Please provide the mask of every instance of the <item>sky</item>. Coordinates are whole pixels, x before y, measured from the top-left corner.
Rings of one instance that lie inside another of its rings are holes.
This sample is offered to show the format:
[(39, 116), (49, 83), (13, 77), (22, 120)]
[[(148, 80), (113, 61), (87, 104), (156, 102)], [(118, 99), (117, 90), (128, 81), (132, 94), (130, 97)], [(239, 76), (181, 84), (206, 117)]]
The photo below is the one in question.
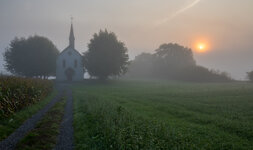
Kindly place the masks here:
[[(4, 52), (6, 48), (14, 37), (27, 37), (33, 35), (41, 35), (49, 38), (57, 47), (61, 51), (68, 46), (68, 39), (70, 27), (70, 18), (73, 16), (74, 31), (76, 40), (76, 49), (81, 53), (87, 50), (87, 45), (95, 32), (96, 33), (101, 29), (106, 29), (115, 33), (121, 41), (125, 43), (131, 59), (143, 52), (153, 53), (162, 43), (177, 43), (187, 47), (192, 48), (197, 64), (208, 68), (228, 72), (234, 79), (244, 80), (246, 76), (246, 72), (253, 70), (253, 1), (251, 0), (126, 0), (42, 0), (0, 0), (0, 54)], [(197, 42), (206, 44), (206, 51), (200, 53), (196, 47)], [(0, 72), (5, 72), (3, 65), (4, 63), (2, 55), (0, 57)]]

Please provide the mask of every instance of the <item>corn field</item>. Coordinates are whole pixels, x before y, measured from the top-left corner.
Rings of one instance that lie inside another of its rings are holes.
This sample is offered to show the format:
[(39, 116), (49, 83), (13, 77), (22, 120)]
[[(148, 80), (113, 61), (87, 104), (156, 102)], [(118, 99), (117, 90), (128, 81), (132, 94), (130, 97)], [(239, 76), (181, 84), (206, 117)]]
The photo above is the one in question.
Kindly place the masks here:
[(18, 77), (4, 76), (0, 76), (0, 119), (3, 118), (7, 117), (12, 114), (13, 114), (18, 111), (25, 107), (33, 104), (41, 100), (45, 97), (51, 92), (53, 88), (53, 84), (52, 81), (47, 80), (35, 79), (22, 78)]

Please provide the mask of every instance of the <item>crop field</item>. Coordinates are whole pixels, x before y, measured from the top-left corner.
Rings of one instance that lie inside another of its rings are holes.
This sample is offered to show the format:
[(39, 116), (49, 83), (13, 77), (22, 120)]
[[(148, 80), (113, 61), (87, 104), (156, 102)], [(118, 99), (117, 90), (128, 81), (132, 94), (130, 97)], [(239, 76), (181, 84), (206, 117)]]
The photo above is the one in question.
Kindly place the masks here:
[(174, 82), (152, 81), (147, 82), (143, 81), (115, 81), (106, 84), (90, 83), (75, 84), (73, 87), (74, 105), (74, 124), (75, 148), (78, 149), (216, 149), (237, 150), (244, 149), (246, 150), (253, 149), (253, 84), (240, 82), (230, 83), (180, 83)]
[(29, 79), (16, 77), (0, 76), (0, 141), (6, 138), (22, 124), (25, 120), (29, 118), (35, 113), (46, 105), (56, 94), (56, 90), (53, 90), (53, 82), (47, 80), (33, 79)]
[(16, 112), (27, 106), (31, 105), (39, 101), (47, 96), (53, 89), (53, 82), (47, 80), (35, 79), (21, 78), (17, 77), (5, 76), (0, 76), (0, 119), (2, 119), (14, 114)]

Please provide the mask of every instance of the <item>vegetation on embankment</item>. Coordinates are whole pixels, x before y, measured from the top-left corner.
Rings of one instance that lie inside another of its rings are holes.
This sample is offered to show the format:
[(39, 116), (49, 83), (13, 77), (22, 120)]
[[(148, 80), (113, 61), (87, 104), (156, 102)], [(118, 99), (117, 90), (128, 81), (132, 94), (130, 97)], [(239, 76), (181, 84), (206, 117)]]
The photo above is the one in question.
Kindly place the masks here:
[(22, 110), (15, 113), (6, 118), (0, 119), (0, 141), (1, 141), (6, 138), (12, 133), (21, 125), (24, 124), (22, 123), (36, 113), (50, 102), (51, 99), (55, 97), (57, 92), (55, 91), (53, 91), (50, 95), (45, 98), (37, 103), (34, 104), (26, 107), (22, 109)]
[(27, 106), (31, 105), (43, 99), (51, 93), (53, 89), (53, 82), (48, 80), (34, 79), (23, 78), (6, 76), (0, 76), (0, 119), (6, 118), (7, 117), (22, 109)]
[(253, 106), (253, 85), (245, 83), (204, 83), (200, 84), (192, 83), (164, 82), (139, 82), (141, 81), (129, 82), (119, 82), (107, 84), (88, 84), (78, 85), (74, 88), (74, 129), (76, 149), (231, 149), (253, 149), (253, 114), (252, 110)]
[(66, 102), (65, 98), (61, 98), (63, 99), (59, 102), (52, 108), (46, 114), (41, 121), (39, 121), (35, 128), (31, 131), (17, 144), (16, 149), (19, 150), (33, 150), (37, 149), (46, 150), (50, 150), (54, 148), (57, 142), (57, 137), (59, 133), (60, 129), (60, 126), (63, 118), (64, 112), (64, 107)]

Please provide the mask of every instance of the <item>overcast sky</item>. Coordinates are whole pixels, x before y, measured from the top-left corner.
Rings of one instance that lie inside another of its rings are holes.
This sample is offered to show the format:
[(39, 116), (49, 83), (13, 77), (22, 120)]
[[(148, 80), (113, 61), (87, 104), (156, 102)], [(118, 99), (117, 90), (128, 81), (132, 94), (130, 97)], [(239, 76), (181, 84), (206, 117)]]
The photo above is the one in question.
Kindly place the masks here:
[[(210, 68), (228, 72), (233, 77), (237, 79), (245, 79), (247, 71), (253, 70), (253, 0), (0, 0), (0, 53), (2, 54), (11, 41), (15, 36), (20, 37), (27, 37), (35, 34), (48, 37), (57, 47), (61, 52), (68, 44), (68, 38), (70, 26), (70, 16), (74, 16), (74, 31), (76, 39), (76, 49), (82, 52), (87, 51), (87, 45), (93, 34), (101, 29), (107, 29), (116, 33), (119, 39), (125, 43), (128, 48), (131, 58), (142, 52), (153, 52), (160, 44), (165, 43), (175, 42), (193, 49), (195, 58), (198, 64)], [(195, 50), (195, 44), (199, 41), (204, 41), (208, 46), (207, 52), (199, 53)], [(0, 59), (0, 70), (3, 71), (3, 59), (1, 54)]]

